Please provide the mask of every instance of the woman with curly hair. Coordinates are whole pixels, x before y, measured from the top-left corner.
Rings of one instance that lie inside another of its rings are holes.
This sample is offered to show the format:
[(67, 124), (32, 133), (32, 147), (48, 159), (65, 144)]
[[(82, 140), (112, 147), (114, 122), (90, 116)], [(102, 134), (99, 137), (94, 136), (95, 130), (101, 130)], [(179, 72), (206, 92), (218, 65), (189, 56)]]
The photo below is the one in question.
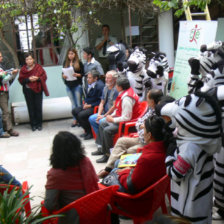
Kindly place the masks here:
[[(73, 134), (65, 131), (60, 131), (55, 137), (53, 141), (52, 153), (50, 157), (50, 161), (52, 168), (48, 171), (47, 176), (46, 190), (44, 206), (50, 211), (57, 210), (78, 199), (85, 195), (94, 191), (98, 190), (98, 179), (93, 166), (88, 157), (85, 156), (85, 152), (80, 140)], [(76, 219), (78, 223), (78, 216), (75, 210), (71, 210), (66, 213), (64, 217), (60, 218), (58, 223), (76, 223), (75, 221)]]

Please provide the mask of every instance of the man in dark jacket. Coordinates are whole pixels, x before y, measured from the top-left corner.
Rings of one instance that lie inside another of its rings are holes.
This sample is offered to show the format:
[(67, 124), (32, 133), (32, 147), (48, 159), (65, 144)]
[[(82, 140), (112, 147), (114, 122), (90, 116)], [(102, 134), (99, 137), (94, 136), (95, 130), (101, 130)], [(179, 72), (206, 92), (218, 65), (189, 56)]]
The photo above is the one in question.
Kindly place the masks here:
[(88, 73), (87, 78), (88, 86), (84, 89), (85, 93), (84, 95), (85, 95), (84, 103), (81, 107), (77, 107), (72, 110), (72, 113), (77, 120), (80, 125), (84, 130), (86, 132), (79, 137), (84, 137), (85, 140), (91, 139), (93, 137), (92, 135), (91, 128), (90, 124), (88, 120), (89, 116), (93, 114), (94, 108), (96, 106), (100, 104), (103, 89), (104, 87), (104, 83), (100, 80), (98, 80), (99, 74), (96, 70), (92, 70)]

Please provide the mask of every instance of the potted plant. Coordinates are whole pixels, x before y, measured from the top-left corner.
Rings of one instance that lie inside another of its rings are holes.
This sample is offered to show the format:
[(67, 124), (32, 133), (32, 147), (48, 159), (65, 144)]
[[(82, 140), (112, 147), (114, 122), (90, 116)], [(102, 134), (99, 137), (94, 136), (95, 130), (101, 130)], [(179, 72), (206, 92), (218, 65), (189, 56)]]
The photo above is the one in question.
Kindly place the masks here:
[(14, 223), (23, 224), (34, 224), (41, 223), (45, 220), (55, 217), (58, 217), (62, 215), (53, 215), (45, 217), (42, 217), (41, 212), (40, 214), (41, 204), (40, 206), (36, 206), (27, 211), (26, 206), (33, 198), (26, 197), (29, 195), (30, 188), (25, 192), (23, 192), (22, 187), (12, 187), (12, 185), (5, 185), (4, 188), (0, 186), (0, 223), (3, 224), (16, 224)]

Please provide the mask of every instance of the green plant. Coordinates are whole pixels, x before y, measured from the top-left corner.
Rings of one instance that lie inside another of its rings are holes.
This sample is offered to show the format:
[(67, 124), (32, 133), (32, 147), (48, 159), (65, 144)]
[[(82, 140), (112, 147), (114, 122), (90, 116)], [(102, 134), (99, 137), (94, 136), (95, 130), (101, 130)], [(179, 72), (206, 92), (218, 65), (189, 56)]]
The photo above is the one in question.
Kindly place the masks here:
[(24, 211), (25, 211), (25, 206), (34, 198), (26, 198), (29, 193), (30, 189), (29, 189), (24, 193), (22, 189), (22, 187), (15, 187), (11, 188), (10, 185), (5, 189), (2, 189), (2, 187), (0, 187), (0, 192), (2, 192), (2, 194), (0, 194), (0, 223), (3, 224), (16, 224), (14, 223), (23, 224), (35, 224), (43, 222), (43, 221), (54, 217), (58, 217), (61, 215), (53, 215), (46, 217), (42, 217), (40, 211), (41, 205), (31, 209), (29, 216), (27, 217)]

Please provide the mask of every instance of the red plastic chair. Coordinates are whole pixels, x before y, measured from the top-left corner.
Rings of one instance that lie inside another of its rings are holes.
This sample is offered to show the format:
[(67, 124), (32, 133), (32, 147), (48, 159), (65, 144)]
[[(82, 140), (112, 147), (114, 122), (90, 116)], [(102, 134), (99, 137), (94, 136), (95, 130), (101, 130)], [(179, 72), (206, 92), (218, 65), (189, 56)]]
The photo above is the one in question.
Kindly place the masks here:
[[(24, 210), (25, 210), (26, 217), (30, 217), (29, 216), (31, 212), (31, 206), (29, 198), (29, 194), (27, 192), (29, 188), (28, 186), (28, 182), (26, 181), (25, 180), (22, 184), (22, 194), (24, 195), (26, 192), (26, 196), (25, 194), (23, 202), (24, 206)], [(0, 194), (3, 194), (5, 190), (9, 189), (8, 190), (8, 192), (10, 192), (15, 188), (16, 190), (20, 188), (19, 187), (14, 185), (2, 184), (0, 184)], [(20, 212), (20, 210), (17, 211)]]
[[(92, 129), (92, 125), (91, 128), (92, 134), (94, 139), (96, 139), (96, 137), (97, 137), (95, 132), (93, 128)], [(98, 112), (98, 110), (99, 106), (95, 106), (94, 109), (93, 115), (94, 114)]]
[[(170, 179), (168, 175), (166, 175), (143, 191), (137, 194), (132, 195), (125, 193), (119, 192), (115, 192), (112, 199), (112, 212), (121, 215), (126, 216), (132, 218), (135, 224), (139, 224), (152, 219), (153, 215), (157, 209), (161, 207), (163, 214), (167, 214), (167, 208), (165, 202), (165, 195), (167, 194), (170, 200)], [(105, 188), (105, 185), (99, 184), (99, 188)]]
[[(69, 210), (74, 208), (77, 212), (79, 216), (79, 223), (82, 224), (109, 224), (111, 223), (110, 214), (111, 213), (109, 205), (111, 202), (112, 195), (117, 191), (119, 187), (117, 186), (112, 186), (107, 188), (101, 189), (99, 190), (89, 194), (73, 202), (61, 209), (57, 211), (53, 212), (53, 214), (61, 214)], [(41, 212), (44, 217), (50, 215), (49, 211), (43, 206), (42, 206)], [(45, 224), (54, 224), (58, 223), (57, 219), (53, 218), (42, 223)], [(43, 201), (42, 204), (43, 205)]]
[(140, 103), (140, 110), (141, 112), (138, 118), (132, 120), (127, 122), (120, 122), (119, 125), (118, 133), (115, 134), (115, 135), (113, 140), (114, 146), (117, 141), (118, 139), (119, 138), (123, 136), (128, 136), (130, 132), (129, 131), (130, 128), (135, 126), (137, 120), (145, 114), (148, 108), (148, 103), (145, 101), (144, 101)]

